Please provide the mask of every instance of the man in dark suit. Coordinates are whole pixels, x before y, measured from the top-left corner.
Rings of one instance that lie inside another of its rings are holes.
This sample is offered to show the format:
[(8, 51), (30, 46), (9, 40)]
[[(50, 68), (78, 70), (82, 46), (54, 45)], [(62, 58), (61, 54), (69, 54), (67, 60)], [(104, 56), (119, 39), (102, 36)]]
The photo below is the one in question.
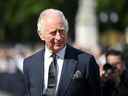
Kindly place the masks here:
[[(56, 9), (47, 9), (41, 13), (38, 22), (38, 33), (41, 39), (45, 44), (44, 49), (25, 59), (24, 62), (23, 68), (25, 80), (25, 87), (26, 89), (25, 94), (28, 96), (100, 96), (100, 87), (99, 72), (98, 65), (97, 65), (93, 56), (87, 53), (85, 53), (79, 50), (74, 48), (67, 44), (68, 23), (65, 17), (62, 12)], [(53, 86), (50, 86), (51, 74), (55, 73), (53, 74), (56, 74), (51, 76), (55, 79), (52, 79), (53, 82), (54, 80), (54, 84), (51, 84)], [(53, 67), (51, 68), (51, 64), (54, 64), (54, 68)], [(56, 58), (53, 58), (53, 54), (54, 54)], [(54, 69), (55, 70), (51, 72), (50, 71)], [(52, 90), (53, 91), (48, 91), (48, 90)], [(51, 62), (55, 61), (52, 63)]]

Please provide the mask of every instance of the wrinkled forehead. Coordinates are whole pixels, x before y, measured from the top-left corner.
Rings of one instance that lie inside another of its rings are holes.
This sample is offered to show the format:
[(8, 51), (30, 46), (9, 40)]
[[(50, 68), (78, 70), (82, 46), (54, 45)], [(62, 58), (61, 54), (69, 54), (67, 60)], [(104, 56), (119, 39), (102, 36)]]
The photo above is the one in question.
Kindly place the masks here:
[(60, 16), (53, 14), (54, 15), (49, 15), (44, 17), (44, 22), (45, 28), (46, 26), (49, 27), (54, 27), (52, 28), (57, 27), (64, 27), (64, 21)]

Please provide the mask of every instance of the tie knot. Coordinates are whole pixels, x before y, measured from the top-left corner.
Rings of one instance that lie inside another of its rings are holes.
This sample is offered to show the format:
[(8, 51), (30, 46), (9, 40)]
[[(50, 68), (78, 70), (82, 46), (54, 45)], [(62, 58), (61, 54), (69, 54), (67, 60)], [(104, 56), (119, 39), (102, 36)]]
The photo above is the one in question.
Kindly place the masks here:
[(56, 54), (52, 54), (51, 57), (53, 57), (55, 59), (56, 58)]
[(57, 58), (56, 57), (57, 55), (56, 54), (52, 54), (51, 56), (54, 63), (55, 65), (57, 61), (56, 60)]

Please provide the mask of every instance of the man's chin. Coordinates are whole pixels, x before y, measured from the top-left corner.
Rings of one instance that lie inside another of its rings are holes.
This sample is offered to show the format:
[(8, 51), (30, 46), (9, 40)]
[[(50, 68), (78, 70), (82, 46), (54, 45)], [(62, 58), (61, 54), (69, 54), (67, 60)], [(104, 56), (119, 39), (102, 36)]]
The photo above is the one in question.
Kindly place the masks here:
[(54, 47), (55, 51), (59, 52), (57, 51), (59, 51), (63, 48), (65, 47), (61, 45), (62, 46), (56, 46)]

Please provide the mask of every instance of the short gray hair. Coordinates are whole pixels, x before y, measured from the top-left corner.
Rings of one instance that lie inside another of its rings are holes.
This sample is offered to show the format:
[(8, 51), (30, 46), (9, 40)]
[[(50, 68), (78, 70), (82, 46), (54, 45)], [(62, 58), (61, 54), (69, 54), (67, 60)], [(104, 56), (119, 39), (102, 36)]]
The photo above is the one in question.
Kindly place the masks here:
[(42, 28), (44, 31), (44, 25), (43, 20), (44, 22), (44, 17), (49, 15), (50, 14), (55, 14), (62, 17), (63, 22), (64, 20), (64, 24), (65, 30), (64, 28), (65, 32), (68, 32), (69, 29), (68, 22), (64, 15), (62, 11), (55, 9), (47, 9), (43, 11), (42, 11), (39, 17), (37, 24), (37, 32), (40, 32)]

